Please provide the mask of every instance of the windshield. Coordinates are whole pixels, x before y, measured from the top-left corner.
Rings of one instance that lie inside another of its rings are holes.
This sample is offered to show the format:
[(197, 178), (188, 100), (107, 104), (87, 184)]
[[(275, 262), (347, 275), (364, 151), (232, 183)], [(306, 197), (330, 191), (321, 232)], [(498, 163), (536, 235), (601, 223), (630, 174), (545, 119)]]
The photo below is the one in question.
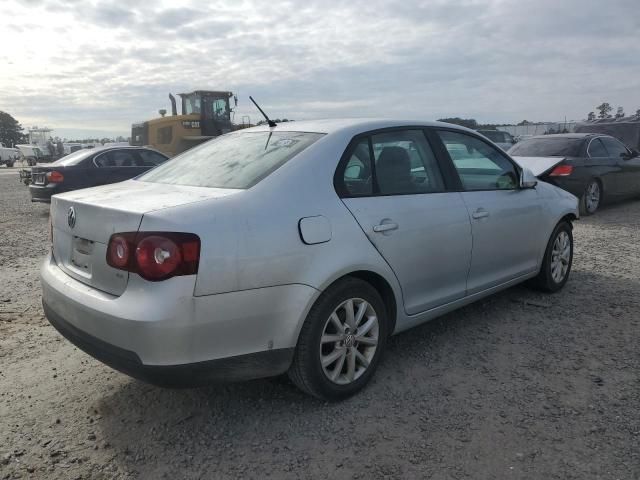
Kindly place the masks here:
[(521, 141), (515, 145), (509, 150), (509, 154), (516, 156), (544, 157), (549, 156), (571, 156), (575, 157), (580, 156), (580, 150), (583, 139), (579, 138), (553, 137), (535, 138)]
[(480, 133), (492, 141), (498, 143), (512, 143), (511, 136), (506, 132), (499, 131), (495, 130), (496, 131), (482, 131), (478, 133)]
[(244, 132), (221, 136), (192, 149), (170, 160), (146, 174), (136, 179), (147, 182), (219, 188), (247, 189), (254, 185), (323, 136), (323, 134), (302, 132)]
[(79, 150), (63, 157), (56, 161), (51, 164), (57, 166), (70, 166), (78, 164), (90, 155), (96, 151), (94, 150), (82, 149), (84, 150)]

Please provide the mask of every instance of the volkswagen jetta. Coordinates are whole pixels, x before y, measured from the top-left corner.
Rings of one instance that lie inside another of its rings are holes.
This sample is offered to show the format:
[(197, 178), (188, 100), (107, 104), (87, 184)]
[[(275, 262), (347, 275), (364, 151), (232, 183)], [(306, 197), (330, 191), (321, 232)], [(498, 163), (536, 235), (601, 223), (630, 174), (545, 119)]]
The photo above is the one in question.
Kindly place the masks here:
[(576, 197), (536, 178), (478, 133), (448, 124), (375, 120), (336, 120), (258, 127), (223, 135), (182, 154), (135, 179), (126, 182), (52, 196), (52, 249), (42, 268), (43, 303), (47, 319), (69, 340), (101, 361), (136, 378), (167, 386), (195, 385), (217, 380), (237, 380), (279, 375), (286, 372), (301, 389), (320, 398), (337, 400), (357, 392), (369, 381), (379, 363), (389, 336), (526, 280), (551, 293), (563, 287), (570, 274), (573, 253), (572, 222), (579, 215)]

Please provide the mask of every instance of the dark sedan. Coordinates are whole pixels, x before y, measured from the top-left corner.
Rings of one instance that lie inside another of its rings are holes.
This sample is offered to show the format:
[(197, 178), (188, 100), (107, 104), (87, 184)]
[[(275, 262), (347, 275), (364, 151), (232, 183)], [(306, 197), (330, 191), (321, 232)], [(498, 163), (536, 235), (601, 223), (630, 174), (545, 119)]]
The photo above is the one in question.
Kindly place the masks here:
[(79, 189), (119, 182), (130, 179), (166, 161), (168, 157), (161, 153), (145, 147), (110, 147), (98, 149), (82, 150), (70, 154), (48, 165), (37, 165), (32, 168), (30, 190), (32, 202), (50, 202), (51, 196), (55, 194)]
[(592, 133), (575, 133), (538, 136), (517, 143), (508, 152), (518, 163), (529, 168), (542, 180), (553, 184), (579, 197), (581, 213), (587, 215), (593, 214), (603, 202), (640, 195), (640, 158), (637, 151), (629, 148), (612, 136)]

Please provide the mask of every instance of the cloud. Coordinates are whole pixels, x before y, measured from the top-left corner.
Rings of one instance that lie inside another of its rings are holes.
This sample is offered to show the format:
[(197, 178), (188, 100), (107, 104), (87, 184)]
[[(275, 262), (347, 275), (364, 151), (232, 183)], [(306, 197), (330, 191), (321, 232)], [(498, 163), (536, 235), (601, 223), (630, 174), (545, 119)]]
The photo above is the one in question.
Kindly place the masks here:
[(310, 118), (337, 116), (387, 116), (430, 119), (451, 116), (474, 117), (481, 121), (496, 122), (582, 118), (603, 100), (634, 112), (640, 105), (636, 87), (640, 72), (635, 48), (640, 23), (635, 0), (577, 0), (522, 2), (495, 0), (385, 2), (381, 0), (322, 1), (272, 0), (267, 4), (253, 0), (179, 3), (167, 0), (149, 3), (61, 0), (18, 2), (8, 0), (4, 22), (12, 27), (0, 31), (0, 44), (13, 46), (1, 52), (0, 61), (10, 65), (11, 73), (0, 76), (0, 104), (25, 124), (38, 123), (58, 127), (109, 128), (125, 134), (133, 122), (156, 116), (158, 108), (168, 108), (167, 94), (196, 89), (231, 90), (239, 94), (238, 117), (248, 114), (259, 119), (247, 95), (253, 94), (273, 117)]

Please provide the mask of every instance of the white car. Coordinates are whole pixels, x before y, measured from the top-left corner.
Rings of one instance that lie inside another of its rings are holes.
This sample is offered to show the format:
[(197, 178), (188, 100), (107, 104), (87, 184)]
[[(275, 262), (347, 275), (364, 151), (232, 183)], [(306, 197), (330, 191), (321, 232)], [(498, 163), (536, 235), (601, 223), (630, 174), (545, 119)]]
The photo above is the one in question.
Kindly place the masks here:
[(122, 183), (54, 195), (51, 202), (52, 249), (41, 270), (44, 310), (49, 321), (68, 339), (98, 359), (130, 375), (162, 385), (207, 383), (213, 380), (247, 379), (287, 373), (302, 390), (323, 399), (338, 400), (361, 390), (373, 374), (390, 336), (528, 279), (547, 291), (558, 291), (568, 280), (573, 256), (572, 221), (579, 216), (575, 196), (538, 180), (478, 133), (448, 124), (428, 122), (338, 120), (292, 123), (246, 129), (221, 136), (181, 154), (141, 176)]

